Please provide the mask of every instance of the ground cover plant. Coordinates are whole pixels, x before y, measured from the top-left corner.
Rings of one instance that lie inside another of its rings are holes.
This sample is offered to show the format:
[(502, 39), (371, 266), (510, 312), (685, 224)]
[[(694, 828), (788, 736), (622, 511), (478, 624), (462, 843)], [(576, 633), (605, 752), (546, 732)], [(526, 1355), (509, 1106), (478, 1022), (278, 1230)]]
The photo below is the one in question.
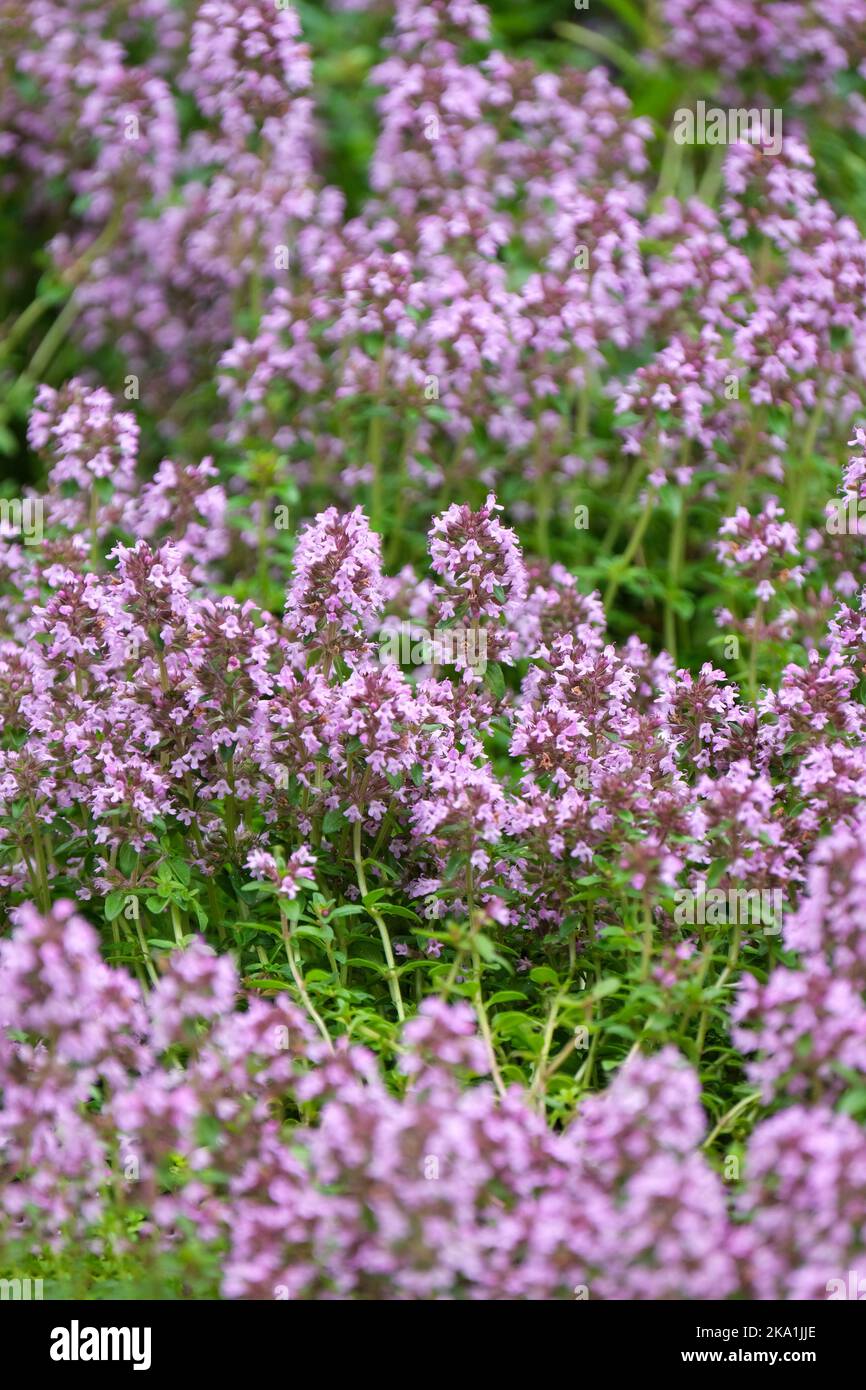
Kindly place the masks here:
[(866, 5), (733, 0), (713, 10), (681, 0), (603, 6), (386, 0), (176, 0), (0, 0), (0, 220), (5, 250), (0, 289), (0, 1276), (42, 1278), (51, 1296), (265, 1299), (818, 1299), (852, 1297), (850, 1271), (866, 1270), (866, 705), (866, 551), (866, 298)]

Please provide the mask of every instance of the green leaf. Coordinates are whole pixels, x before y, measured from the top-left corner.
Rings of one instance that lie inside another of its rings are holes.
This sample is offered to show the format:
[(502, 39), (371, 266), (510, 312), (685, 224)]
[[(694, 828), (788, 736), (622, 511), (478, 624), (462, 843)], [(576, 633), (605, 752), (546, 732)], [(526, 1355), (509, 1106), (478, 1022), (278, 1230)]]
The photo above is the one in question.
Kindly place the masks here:
[(292, 932), (292, 936), (313, 940), (325, 944), (329, 944), (333, 939), (334, 934), (328, 927), (318, 927), (304, 923), (296, 927)]
[(619, 989), (622, 982), (619, 977), (610, 976), (604, 978), (596, 984), (591, 993), (592, 998), (597, 999), (601, 999), (616, 993)]
[(122, 845), (118, 857), (118, 865), (122, 873), (128, 877), (135, 871), (138, 861), (138, 854), (128, 842)]
[(376, 905), (376, 910), (381, 914), (396, 916), (409, 919), (416, 922), (420, 922), (422, 920), (418, 914), (411, 910), (399, 905), (388, 903), (384, 903), (380, 901)]
[(389, 890), (385, 886), (372, 890), (362, 897), (362, 901), (365, 908), (377, 907), (379, 901)]
[(371, 968), (381, 975), (388, 975), (388, 968), (377, 961), (363, 957), (349, 957), (346, 963), (348, 967), (363, 968)]
[(231, 930), (251, 930), (269, 933), (282, 940), (283, 934), (281, 928), (269, 923), (246, 920), (236, 922), (231, 925)]
[(486, 665), (484, 676), (484, 682), (496, 699), (500, 700), (504, 698), (506, 691), (505, 681), (501, 665), (497, 662), (491, 662)]
[(189, 886), (191, 879), (191, 871), (186, 861), (178, 857), (173, 857), (168, 861), (174, 876), (184, 887)]
[(104, 907), (106, 919), (110, 922), (117, 918), (123, 910), (126, 896), (122, 891), (113, 891), (106, 898)]
[(559, 978), (555, 971), (549, 966), (541, 966), (533, 968), (529, 972), (529, 977), (534, 983), (544, 985), (557, 985), (560, 983)]
[(19, 443), (13, 432), (9, 430), (7, 426), (0, 424), (0, 453), (8, 457), (17, 454), (19, 447)]

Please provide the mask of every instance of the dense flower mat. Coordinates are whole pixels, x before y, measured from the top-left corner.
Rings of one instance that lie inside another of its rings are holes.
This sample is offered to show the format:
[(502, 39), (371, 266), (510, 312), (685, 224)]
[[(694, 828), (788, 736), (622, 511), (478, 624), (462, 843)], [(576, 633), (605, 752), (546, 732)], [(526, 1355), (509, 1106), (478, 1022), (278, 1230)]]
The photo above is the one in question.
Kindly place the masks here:
[(736, 1292), (751, 1298), (816, 1298), (862, 1256), (862, 1224), (866, 1215), (866, 1143), (860, 1125), (824, 1104), (795, 1104), (757, 1126), (748, 1145), (748, 1179), (733, 1202), (701, 1149), (706, 1129), (697, 1076), (674, 1048), (628, 1059), (605, 1094), (587, 1099), (572, 1124), (554, 1134), (517, 1087), (500, 1099), (489, 1082), (466, 1088), (465, 1080), (486, 1074), (489, 1062), (470, 1007), (428, 998), (403, 1031), (393, 1088), (386, 1087), (370, 1049), (319, 1041), (307, 1018), (285, 997), (235, 1010), (239, 979), (231, 961), (198, 942), (173, 956), (157, 987), (148, 993), (100, 959), (96, 932), (63, 902), (47, 918), (22, 908), (14, 936), (0, 947), (5, 1022), (15, 1037), (38, 1036), (40, 1042), (3, 1041), (3, 1150), (20, 1177), (4, 1190), (4, 1233), (28, 1253), (75, 1240), (121, 1271), (173, 1255), (187, 1279), (201, 1280), (218, 1264), (226, 1296), (259, 1298), (721, 1298)]
[[(859, 514), (866, 509), (865, 5), (620, 3), (587, 25), (551, 6), (448, 0), (335, 3), (0, 0), (0, 229), (6, 249), (0, 296), (0, 708), (0, 1275), (43, 1277), (52, 1294), (240, 1298), (829, 1298), (866, 1270), (866, 814), (866, 575)], [(753, 138), (695, 150), (672, 137), (677, 110), (698, 93), (773, 117)]]

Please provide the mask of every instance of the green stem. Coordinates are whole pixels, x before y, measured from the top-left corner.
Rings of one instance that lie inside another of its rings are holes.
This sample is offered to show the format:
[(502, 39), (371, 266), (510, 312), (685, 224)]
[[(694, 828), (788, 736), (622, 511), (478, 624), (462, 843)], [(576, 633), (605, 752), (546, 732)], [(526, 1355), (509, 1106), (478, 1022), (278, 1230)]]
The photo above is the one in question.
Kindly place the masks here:
[(295, 951), (289, 924), (282, 906), (280, 906), (280, 914), (283, 938), (288, 962), (292, 976), (304, 1006), (307, 1012), (332, 1054), (334, 1050), (333, 1042), (327, 1027), (313, 1004), (306, 987)]
[(536, 490), (536, 552), (545, 559), (550, 559), (550, 518), (552, 509), (551, 482), (549, 471), (540, 464)]
[(597, 1028), (593, 1034), (587, 1058), (580, 1068), (575, 1079), (579, 1086), (579, 1094), (583, 1093), (591, 1083), (592, 1073), (601, 1034), (601, 1029)]
[(373, 476), (371, 494), (371, 517), (370, 522), (372, 529), (380, 531), (382, 527), (384, 506), (384, 479), (383, 474), (384, 452), (384, 415), (382, 410), (387, 379), (387, 357), (384, 343), (380, 349), (378, 387), (374, 403), (374, 412), (370, 421), (368, 441), (368, 456), (373, 468)]
[(176, 943), (178, 947), (183, 947), (183, 932), (177, 905), (173, 901), (170, 905), (170, 912)]
[[(668, 131), (660, 167), (659, 179), (651, 200), (651, 211), (658, 211), (664, 204), (667, 198), (674, 195), (679, 182), (686, 148), (675, 139), (675, 128), (672, 124)], [(689, 105), (687, 98), (683, 104)]]
[(631, 503), (636, 493), (645, 468), (645, 460), (641, 454), (635, 460), (629, 472), (615, 511), (611, 519), (600, 550), (600, 556), (605, 557), (611, 554), (621, 529), (624, 515)]
[(643, 68), (641, 62), (617, 42), (594, 30), (580, 27), (569, 22), (557, 22), (553, 27), (556, 33), (587, 49), (594, 54), (619, 66), (623, 72), (637, 79), (643, 76)]
[(27, 382), (37, 384), (66, 337), (68, 329), (74, 321), (79, 311), (79, 306), (73, 293), (39, 344), (27, 367), (16, 382), (16, 386)]
[(91, 487), (90, 499), (89, 516), (91, 551), (91, 564), (94, 570), (98, 568), (100, 559), (98, 533), (98, 522), (99, 498), (95, 484)]
[[(530, 1090), (530, 1099), (540, 1098), (544, 1084), (548, 1077), (548, 1061), (561, 1005), (563, 1000), (567, 996), (572, 980), (573, 966), (563, 986), (557, 993), (551, 1005), (546, 1024), (540, 1053)], [(571, 953), (573, 958), (573, 949)]]
[(735, 475), (730, 497), (729, 511), (732, 515), (742, 503), (747, 490), (751, 466), (757, 448), (760, 431), (759, 411), (756, 410), (750, 420), (747, 440)]
[(52, 305), (52, 300), (47, 297), (35, 299), (25, 308), (12, 325), (6, 337), (0, 345), (0, 353), (3, 357), (7, 357), (18, 343), (38, 320)]
[(396, 484), (397, 488), (396, 519), (391, 530), (387, 550), (387, 558), (388, 566), (395, 569), (404, 539), (406, 520), (411, 502), (412, 492), (408, 485), (407, 464), (410, 448), (414, 443), (417, 431), (417, 425), (408, 420), (404, 432), (404, 437), (397, 470)]
[[(103, 230), (90, 246), (67, 270), (62, 277), (64, 284), (74, 290), (87, 273), (94, 259), (112, 244), (119, 232), (124, 209), (120, 204)], [(0, 355), (6, 357), (35, 323), (54, 303), (49, 297), (36, 298), (23, 310), (0, 345)]]
[(50, 909), (50, 892), (47, 860), (43, 838), (37, 815), (35, 802), (31, 793), (28, 797), (28, 802), (34, 851), (36, 859), (40, 899), (43, 912), (47, 913)]
[(761, 1099), (761, 1091), (754, 1091), (735, 1104), (721, 1119), (704, 1142), (702, 1147), (708, 1149), (720, 1133), (724, 1132), (731, 1122), (753, 1104)]
[(665, 601), (664, 621), (665, 645), (676, 666), (677, 657), (676, 613), (673, 602), (674, 596), (679, 588), (685, 537), (686, 498), (682, 491), (679, 495), (679, 504), (671, 531), (668, 558), (667, 590)]
[(488, 1052), (492, 1076), (496, 1090), (500, 1097), (505, 1097), (506, 1089), (500, 1070), (494, 1047), (491, 1029), (483, 997), (481, 967), (481, 960), (477, 949), (473, 946), (472, 953), (474, 980), (474, 1002), (480, 1031)]
[(809, 470), (811, 459), (818, 433), (824, 417), (825, 395), (822, 390), (810, 419), (793, 482), (790, 509), (790, 518), (797, 531), (801, 531), (805, 510)]
[(234, 749), (226, 764), (226, 780), (230, 789), (230, 794), (225, 799), (226, 821), (226, 828), (228, 844), (233, 857), (236, 849), (237, 805), (235, 794), (234, 761)]
[[(731, 945), (729, 949), (728, 960), (715, 983), (715, 987), (718, 991), (726, 984), (735, 967), (739, 952), (740, 940), (740, 929), (737, 924)], [(709, 1006), (705, 1006), (702, 1010), (700, 1017), (696, 1044), (698, 1060), (701, 1057), (705, 1043), (709, 1022)]]
[(710, 206), (713, 206), (717, 198), (722, 183), (724, 166), (725, 148), (721, 146), (711, 147), (708, 163), (697, 190), (697, 197)]
[[(405, 1020), (405, 1014), (390, 937), (386, 924), (374, 905), (365, 905), (378, 927), (387, 965), (389, 988), (394, 1006), (401, 1025)], [(368, 895), (368, 888), (364, 868), (364, 862), (361, 850), (361, 820), (355, 822), (353, 833), (353, 852), (358, 885), (363, 901)]]
[(261, 604), (266, 608), (269, 595), (268, 555), (267, 494), (263, 489), (259, 499), (259, 513), (257, 533), (257, 587)]
[(465, 953), (463, 949), (458, 949), (449, 971), (448, 975), (443, 986), (443, 991), (446, 999), (455, 985), (457, 976), (463, 964), (463, 958)]
[(752, 703), (756, 703), (757, 695), (757, 667), (760, 633), (763, 626), (764, 606), (763, 600), (759, 600), (755, 611), (751, 638), (748, 677), (749, 696)]
[(472, 847), (470, 842), (467, 854), (467, 902), (469, 918), (469, 930), (472, 943), (470, 949), (473, 966), (473, 984), (474, 1004), (480, 1031), (488, 1052), (491, 1072), (495, 1087), (500, 1097), (505, 1097), (506, 1089), (500, 1072), (493, 1041), (492, 1032), (483, 998), (481, 958), (475, 940), (476, 927), (475, 923), (474, 878), (471, 854)]
[(143, 931), (142, 925), (139, 916), (136, 916), (134, 920), (137, 934), (147, 972), (154, 987), (158, 982), (158, 977), (154, 966), (150, 949)]
[(617, 594), (623, 577), (640, 546), (651, 519), (654, 508), (653, 493), (649, 494), (637, 524), (626, 549), (617, 561), (611, 573), (604, 599), (605, 608), (609, 613)]
[(648, 979), (652, 955), (654, 927), (649, 901), (645, 897), (644, 902), (644, 919), (640, 978), (643, 983)]

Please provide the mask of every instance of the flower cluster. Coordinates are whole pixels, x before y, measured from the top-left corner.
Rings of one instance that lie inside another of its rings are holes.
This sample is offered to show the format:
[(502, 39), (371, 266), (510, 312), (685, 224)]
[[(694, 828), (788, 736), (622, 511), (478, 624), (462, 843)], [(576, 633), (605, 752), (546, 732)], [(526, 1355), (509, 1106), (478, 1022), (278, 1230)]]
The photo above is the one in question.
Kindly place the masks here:
[[(219, 437), (237, 447), (281, 450), (318, 508), (336, 495), (351, 505), (361, 484), (377, 530), (386, 504), (404, 518), (444, 509), (478, 475), (519, 521), (532, 519), (545, 557), (558, 526), (557, 495), (599, 466), (617, 468), (618, 448), (597, 460), (594, 423), (616, 401), (625, 452), (638, 454), (627, 506), (645, 481), (715, 492), (700, 466), (743, 483), (752, 468), (777, 478), (805, 428), (830, 450), (848, 437), (860, 408), (866, 245), (853, 220), (838, 214), (818, 192), (809, 151), (793, 133), (773, 160), (748, 143), (730, 145), (723, 164), (724, 196), (718, 209), (694, 198), (653, 199), (649, 152), (653, 131), (601, 68), (554, 73), (490, 47), (490, 24), (483, 4), (396, 3), (385, 59), (373, 71), (379, 125), (369, 169), (369, 193), (357, 213), (317, 176), (310, 53), (291, 5), (209, 0), (178, 16), (164, 0), (136, 8), (124, 26), (108, 6), (80, 13), (42, 0), (14, 31), (30, 97), (10, 85), (10, 135), (26, 197), (45, 202), (45, 180), (29, 176), (50, 162), (75, 201), (51, 245), (59, 277), (76, 298), (72, 334), (91, 355), (119, 348), (124, 369), (114, 386), (135, 376), (152, 428), (167, 446), (207, 399)], [(749, 0), (732, 24), (784, 66), (806, 51), (823, 73), (836, 72), (848, 10), (824, 17), (810, 3), (795, 7), (797, 26)], [(670, 6), (676, 35), (727, 34), (731, 17), (694, 24), (690, 8)], [(743, 54), (724, 38), (725, 60), (740, 68)], [(503, 262), (504, 249), (526, 269), (514, 276)], [(766, 252), (753, 254), (757, 217)]]
[[(0, 1253), (80, 1275), (236, 1298), (572, 1299), (822, 1298), (863, 1253), (866, 817), (866, 568), (860, 510), (866, 511), (866, 214), (857, 177), (866, 122), (866, 0), (619, 4), (602, 29), (561, 23), (528, 42), (534, 14), (492, 14), (480, 0), (343, 0), (295, 9), (289, 0), (0, 0), (0, 221), (11, 247), (0, 286), (0, 537), (0, 916), (0, 1154)], [(696, 99), (709, 68), (724, 118), (771, 109), (777, 132), (727, 128), (724, 148), (681, 143), (680, 91)], [(619, 38), (638, 30), (646, 61), (630, 62)]]
[[(673, 1049), (631, 1059), (561, 1134), (551, 1130), (516, 1086), (497, 1099), (471, 1008), (429, 999), (406, 1029), (398, 1073), (388, 1081), (367, 1048), (347, 1045), (328, 1055), (286, 996), (235, 1003), (239, 983), (233, 963), (197, 942), (173, 955), (155, 989), (145, 996), (124, 972), (102, 964), (93, 929), (61, 901), (47, 918), (22, 910), (12, 937), (0, 947), (2, 992), (0, 1224), (5, 1242), (35, 1260), (79, 1240), (98, 1253), (120, 1240), (128, 1253), (155, 1264), (189, 1232), (219, 1255), (222, 1294), (235, 1298), (549, 1299), (720, 1298), (739, 1291), (755, 1297), (825, 1297), (828, 1279), (862, 1253), (864, 1139), (848, 1117), (793, 1108), (759, 1126), (749, 1147), (747, 1180), (735, 1206), (701, 1149), (705, 1131), (697, 1077)], [(120, 1238), (112, 1222), (143, 1208), (148, 1217)]]
[(829, 4), (800, 0), (779, 6), (771, 0), (726, 0), (722, 6), (708, 8), (695, 0), (664, 0), (661, 7), (669, 50), (686, 65), (721, 72), (728, 78), (741, 77), (749, 70), (764, 77), (795, 73), (794, 101), (803, 106), (835, 104), (862, 133), (866, 109), (856, 93), (843, 99), (844, 79), (858, 70), (866, 54), (866, 9), (861, 0), (836, 0)]

